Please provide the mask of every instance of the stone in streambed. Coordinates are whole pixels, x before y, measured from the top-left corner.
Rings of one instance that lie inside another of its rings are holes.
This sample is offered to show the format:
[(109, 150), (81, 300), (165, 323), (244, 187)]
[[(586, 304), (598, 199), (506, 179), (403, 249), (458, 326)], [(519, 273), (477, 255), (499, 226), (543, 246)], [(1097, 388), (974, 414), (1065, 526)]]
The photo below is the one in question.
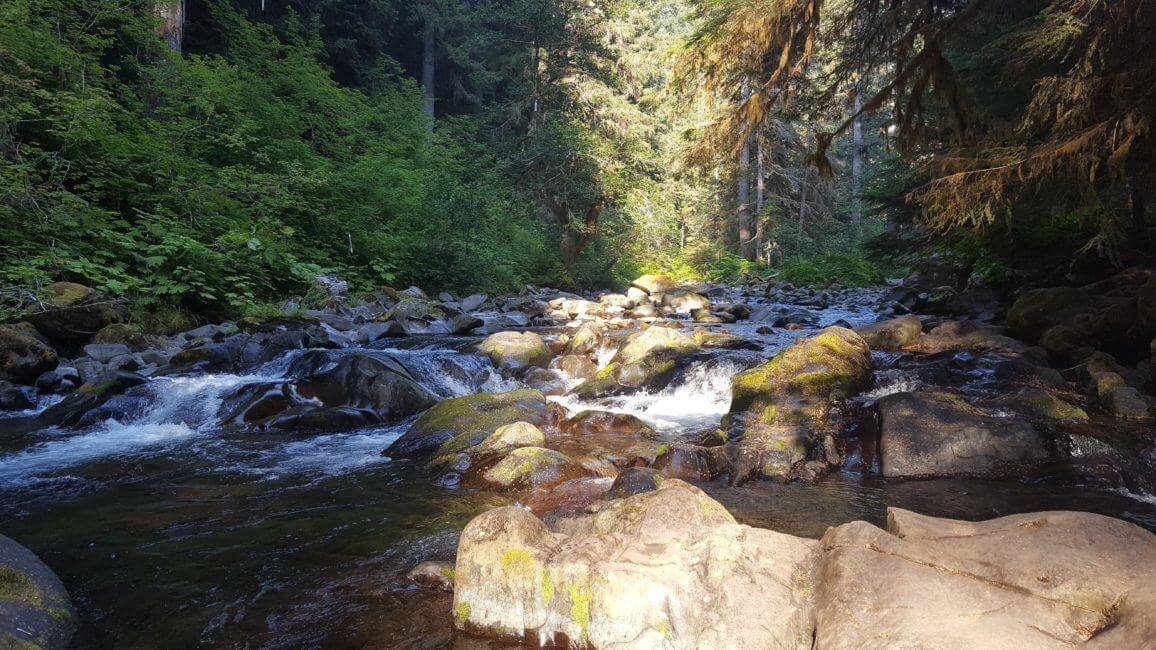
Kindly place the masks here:
[(20, 410), (32, 408), (35, 404), (21, 388), (7, 381), (0, 380), (0, 411), (7, 410)]
[(597, 322), (588, 322), (579, 326), (567, 345), (566, 354), (584, 356), (594, 354), (602, 344), (608, 328), (605, 323)]
[(885, 350), (890, 349), (897, 349), (915, 343), (922, 333), (922, 323), (918, 317), (913, 315), (908, 315), (897, 318), (860, 327), (854, 330), (861, 336), (871, 349)]
[(1005, 404), (1026, 412), (1032, 416), (1040, 419), (1053, 421), (1066, 420), (1088, 421), (1088, 416), (1084, 409), (1063, 400), (1042, 389), (1027, 387), (1012, 395), (998, 400), (998, 403)]
[(595, 397), (642, 388), (657, 390), (665, 387), (672, 377), (679, 360), (701, 350), (693, 337), (672, 328), (653, 326), (631, 334), (606, 367), (599, 371), (597, 375), (577, 387), (574, 392), (582, 397)]
[(425, 561), (417, 565), (406, 574), (405, 578), (412, 583), (425, 588), (448, 592), (453, 592), (455, 571), (453, 562), (439, 561)]
[(482, 393), (440, 401), (420, 416), (408, 430), (385, 450), (384, 454), (393, 457), (402, 457), (433, 453), (439, 456), (456, 453), (479, 443), (501, 426), (522, 421), (541, 427), (546, 423), (546, 398), (539, 390), (520, 389), (503, 393), (492, 394)]
[(518, 489), (523, 488), (544, 489), (571, 479), (583, 476), (589, 473), (585, 468), (560, 452), (540, 447), (520, 447), (511, 451), (481, 475), (481, 479), (490, 486), (502, 489)]
[(979, 523), (929, 517), (894, 508), (889, 510), (886, 531), (861, 521), (829, 529), (820, 542), (820, 557), (815, 575), (815, 647), (842, 649), (870, 647), (945, 648), (1068, 648), (1072, 647), (1133, 648), (1149, 646), (1156, 633), (1156, 537), (1133, 524), (1100, 515), (1080, 512), (1049, 512), (1015, 515)]
[(457, 629), (486, 636), (579, 647), (807, 647), (811, 636), (809, 574), (816, 542), (737, 524), (726, 510), (700, 490), (680, 481), (667, 479), (656, 491), (594, 505), (595, 514), (559, 521), (554, 532), (530, 512), (514, 506), (495, 509), (474, 518), (461, 534), (455, 573), (454, 624)]
[(614, 481), (606, 495), (607, 499), (619, 499), (654, 491), (659, 489), (665, 479), (663, 475), (654, 469), (646, 467), (630, 467), (621, 471)]
[(574, 354), (569, 354), (561, 357), (557, 361), (557, 369), (565, 373), (574, 379), (586, 380), (595, 377), (598, 371), (597, 365), (592, 361), (585, 357)]
[(0, 647), (16, 650), (38, 648), (53, 650), (67, 648), (76, 630), (77, 618), (65, 588), (59, 578), (29, 550), (7, 537), (0, 535)]
[(706, 297), (691, 291), (685, 290), (678, 290), (663, 294), (661, 301), (662, 306), (680, 314), (689, 314), (699, 310), (707, 310), (708, 314), (712, 305), (711, 301)]
[(632, 287), (639, 289), (649, 296), (660, 296), (665, 293), (679, 289), (679, 284), (667, 276), (650, 274), (646, 274), (638, 278), (631, 283)]
[(1022, 342), (1004, 335), (1000, 329), (977, 321), (948, 321), (920, 337), (914, 346), (923, 352), (934, 353), (953, 350), (991, 351), (1015, 354), (1024, 352), (1028, 347)]
[(1038, 337), (1048, 328), (1067, 322), (1079, 314), (1094, 313), (1100, 308), (1100, 301), (1082, 289), (1071, 287), (1055, 287), (1038, 289), (1026, 292), (1017, 299), (1008, 310), (1007, 321), (1012, 330), (1020, 335), (1031, 338)]
[(603, 433), (649, 437), (655, 437), (658, 433), (639, 418), (631, 414), (596, 410), (584, 410), (560, 423), (559, 428), (562, 432), (575, 435), (583, 435)]
[(488, 356), (496, 367), (507, 369), (518, 369), (530, 366), (546, 368), (551, 360), (550, 350), (541, 337), (533, 332), (521, 332), (505, 331), (491, 334), (479, 346), (479, 351)]
[(733, 381), (731, 409), (723, 423), (731, 435), (731, 453), (734, 463), (732, 480), (737, 482), (758, 476), (777, 479), (790, 478), (795, 467), (807, 459), (824, 429), (828, 426), (834, 401), (851, 396), (871, 386), (872, 368), (869, 348), (860, 336), (846, 328), (830, 327), (815, 337), (802, 340), (781, 352), (772, 360), (737, 375)]
[(908, 392), (889, 395), (878, 400), (876, 407), (879, 413), (881, 470), (885, 477), (981, 476), (1017, 472), (1021, 466), (1042, 462), (1049, 456), (1045, 439), (1030, 423), (1013, 418), (997, 417), (953, 394), (941, 392)]

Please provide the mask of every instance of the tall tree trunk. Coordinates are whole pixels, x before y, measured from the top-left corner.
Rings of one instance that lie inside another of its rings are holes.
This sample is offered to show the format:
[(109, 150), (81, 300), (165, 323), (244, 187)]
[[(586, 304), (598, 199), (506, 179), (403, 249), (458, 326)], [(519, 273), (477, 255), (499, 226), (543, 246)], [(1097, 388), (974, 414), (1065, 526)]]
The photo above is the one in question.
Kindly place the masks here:
[(739, 156), (737, 192), (737, 206), (739, 241), (739, 252), (742, 257), (749, 260), (753, 258), (751, 251), (753, 240), (750, 198), (750, 170), (751, 148), (749, 137), (742, 145)]
[[(864, 160), (864, 143), (861, 118), (856, 117), (852, 123), (853, 141), (852, 164), (852, 197), (854, 207), (851, 215), (853, 223), (860, 224), (863, 215), (860, 198)], [(862, 95), (860, 87), (855, 87), (852, 105), (853, 114), (857, 114), (862, 108)]]
[(806, 198), (807, 180), (809, 168), (804, 161), (800, 179), (800, 198), (799, 207), (798, 230), (798, 243), (801, 243), (802, 238), (804, 231), (804, 221), (806, 210)]
[(183, 31), (185, 20), (185, 0), (159, 0), (153, 7), (160, 21), (156, 28), (156, 34), (164, 40), (171, 51), (176, 52), (182, 52)]
[(764, 212), (765, 206), (766, 150), (767, 142), (765, 134), (760, 132), (759, 136), (756, 141), (757, 153), (756, 176), (755, 225), (755, 255), (757, 261), (764, 262), (766, 226)]
[(422, 90), (424, 111), (427, 117), (427, 128), (432, 133), (434, 125), (435, 113), (436, 58), (436, 40), (435, 25), (432, 16), (427, 16), (423, 31), (422, 45), (423, 49), (422, 66)]

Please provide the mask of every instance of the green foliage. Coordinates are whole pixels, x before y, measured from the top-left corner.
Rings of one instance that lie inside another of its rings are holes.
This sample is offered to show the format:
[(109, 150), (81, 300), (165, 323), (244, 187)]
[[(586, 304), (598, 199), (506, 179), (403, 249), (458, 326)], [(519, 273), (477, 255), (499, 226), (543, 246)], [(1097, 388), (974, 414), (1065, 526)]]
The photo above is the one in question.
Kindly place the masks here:
[(783, 265), (782, 278), (797, 285), (825, 286), (836, 283), (846, 286), (871, 286), (883, 283), (883, 278), (878, 268), (866, 258), (836, 253), (828, 253), (820, 256), (792, 258)]

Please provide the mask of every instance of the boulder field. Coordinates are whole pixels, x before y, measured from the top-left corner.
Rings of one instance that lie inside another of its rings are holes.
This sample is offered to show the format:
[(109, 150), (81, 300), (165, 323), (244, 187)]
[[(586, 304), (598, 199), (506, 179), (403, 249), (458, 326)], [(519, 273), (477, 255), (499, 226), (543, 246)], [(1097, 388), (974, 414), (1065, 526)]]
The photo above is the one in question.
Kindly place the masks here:
[(885, 529), (859, 520), (831, 528), (817, 541), (738, 524), (725, 508), (698, 489), (677, 479), (667, 479), (651, 491), (598, 504), (580, 516), (558, 519), (549, 525), (523, 508), (511, 506), (490, 510), (471, 521), (462, 533), (455, 566), (453, 625), (467, 634), (547, 646), (651, 648), (762, 647), (803, 648), (922, 647), (1059, 648), (1083, 645), (1108, 648), (1145, 647), (1156, 635), (1156, 536), (1132, 524), (1090, 513), (1042, 512), (971, 523), (930, 517), (890, 508)]

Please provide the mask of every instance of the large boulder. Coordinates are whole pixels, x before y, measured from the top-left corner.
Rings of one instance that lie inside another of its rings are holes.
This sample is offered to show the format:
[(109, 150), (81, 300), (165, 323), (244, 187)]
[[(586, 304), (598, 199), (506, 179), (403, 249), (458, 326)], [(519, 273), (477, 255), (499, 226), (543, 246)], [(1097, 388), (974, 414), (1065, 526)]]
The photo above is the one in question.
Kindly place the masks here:
[(1027, 347), (1024, 343), (1004, 335), (1000, 329), (977, 321), (948, 321), (934, 328), (929, 332), (920, 337), (915, 347), (924, 352), (935, 353), (953, 350), (990, 351), (1013, 354), (1022, 353)]
[(651, 296), (660, 296), (665, 293), (676, 290), (679, 286), (677, 282), (664, 275), (647, 274), (638, 278), (631, 283), (631, 286), (639, 289)]
[(910, 315), (900, 317), (860, 327), (855, 330), (863, 339), (871, 349), (887, 350), (900, 348), (916, 343), (922, 333), (922, 321), (916, 316)]
[(6, 419), (0, 430), (0, 442), (3, 442), (6, 436), (17, 437), (36, 430), (55, 426), (66, 427), (84, 426), (87, 422), (85, 416), (131, 388), (144, 384), (147, 380), (138, 374), (120, 371), (115, 373), (102, 375), (91, 381), (87, 382), (61, 400), (34, 416)]
[(53, 349), (39, 340), (13, 327), (0, 326), (0, 380), (6, 380), (21, 384), (32, 384), (41, 374), (53, 370), (58, 364), (58, 357)]
[(543, 368), (547, 367), (551, 359), (550, 350), (542, 338), (534, 332), (524, 332), (504, 331), (492, 334), (479, 344), (479, 351), (488, 356), (496, 367), (507, 369), (518, 369), (532, 366)]
[(486, 484), (499, 489), (520, 489), (524, 488), (541, 489), (549, 488), (565, 481), (584, 476), (589, 473), (586, 469), (563, 454), (557, 451), (540, 447), (524, 446), (512, 450), (499, 461), (487, 469), (480, 477)]
[(679, 314), (689, 314), (701, 310), (709, 310), (713, 303), (706, 297), (694, 292), (686, 290), (678, 290), (665, 293), (662, 297), (661, 304), (665, 307)]
[(822, 441), (825, 462), (837, 462), (828, 452), (832, 445), (824, 439), (832, 434), (832, 407), (836, 401), (853, 395), (868, 387), (873, 379), (869, 347), (857, 333), (841, 327), (831, 327), (814, 337), (802, 340), (782, 351), (772, 360), (737, 375), (733, 380), (731, 408), (723, 423), (730, 432), (734, 467), (731, 480), (739, 481), (758, 476), (777, 479), (791, 478), (798, 474), (799, 465), (809, 458)]
[(605, 323), (597, 322), (587, 322), (579, 326), (567, 344), (566, 351), (567, 355), (592, 355), (601, 347), (608, 328)]
[(1034, 464), (1046, 460), (1049, 455), (1045, 439), (1031, 423), (1015, 418), (998, 417), (976, 406), (969, 404), (957, 395), (943, 392), (903, 392), (882, 397), (875, 405), (879, 413), (881, 470), (885, 477), (975, 476), (1017, 472), (1021, 466)]
[(1016, 515), (977, 523), (929, 517), (890, 508), (886, 531), (861, 521), (829, 529), (820, 542), (821, 555), (815, 577), (815, 647), (839, 649), (874, 647), (927, 648), (1066, 648), (1075, 647), (1128, 648), (1151, 647), (1156, 630), (1156, 537), (1135, 525), (1101, 515), (1079, 512), (1047, 512)]
[(89, 340), (97, 331), (110, 324), (121, 320), (120, 311), (113, 300), (98, 293), (90, 287), (70, 282), (59, 282), (46, 286), (41, 300), (27, 309), (24, 318), (35, 326), (37, 330), (54, 343), (75, 347)]
[(408, 430), (382, 453), (392, 457), (403, 457), (436, 452), (438, 457), (459, 452), (478, 444), (500, 427), (522, 421), (538, 426), (544, 426), (547, 418), (545, 397), (539, 390), (521, 389), (503, 393), (493, 394), (482, 393), (440, 401), (420, 416)]
[(576, 388), (575, 392), (580, 395), (591, 397), (640, 388), (661, 389), (671, 380), (680, 359), (701, 350), (692, 336), (672, 328), (653, 326), (631, 334), (607, 366), (600, 370), (596, 377), (588, 380)]
[(454, 627), (469, 633), (545, 645), (600, 648), (615, 647), (811, 647), (810, 574), (815, 541), (737, 524), (728, 512), (699, 489), (677, 480), (666, 480), (654, 491), (604, 503), (591, 515), (557, 522), (555, 532), (527, 510), (512, 506), (491, 510), (472, 520), (461, 535), (455, 572)]
[(1068, 321), (1080, 314), (1097, 312), (1101, 301), (1082, 289), (1071, 287), (1053, 287), (1029, 291), (1020, 296), (1009, 309), (1007, 315), (1007, 322), (1014, 332), (1022, 336), (1034, 339), (1042, 334), (1048, 328)]
[(38, 648), (53, 650), (67, 648), (77, 627), (76, 615), (64, 586), (56, 575), (29, 550), (7, 537), (0, 535), (0, 647), (13, 649)]
[[(418, 382), (402, 364), (390, 357), (352, 354), (337, 357), (331, 367), (292, 381), (248, 384), (242, 387), (224, 401), (220, 410), (221, 421), (255, 430), (334, 430), (374, 424), (388, 419), (410, 415), (433, 405), (437, 400), (436, 396)], [(328, 365), (329, 357), (321, 352), (306, 355), (295, 362), (294, 366), (320, 368)]]

